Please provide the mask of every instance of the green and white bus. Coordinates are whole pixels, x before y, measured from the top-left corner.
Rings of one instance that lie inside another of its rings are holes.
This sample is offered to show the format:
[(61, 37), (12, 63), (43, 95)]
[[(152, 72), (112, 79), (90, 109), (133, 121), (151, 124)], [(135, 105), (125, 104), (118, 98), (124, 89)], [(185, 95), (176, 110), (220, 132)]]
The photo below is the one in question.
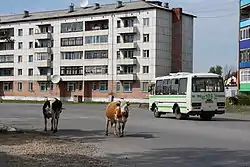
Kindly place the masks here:
[(198, 115), (203, 120), (210, 120), (217, 114), (225, 114), (225, 107), (226, 99), (225, 94), (224, 83), (223, 78), (219, 75), (211, 73), (192, 73), (180, 72), (178, 73), (171, 73), (166, 76), (158, 77), (151, 81), (149, 88), (150, 95), (149, 96), (149, 110), (153, 112), (155, 117), (158, 118), (162, 115), (169, 113), (173, 113), (177, 119), (187, 118), (190, 116), (194, 116)]

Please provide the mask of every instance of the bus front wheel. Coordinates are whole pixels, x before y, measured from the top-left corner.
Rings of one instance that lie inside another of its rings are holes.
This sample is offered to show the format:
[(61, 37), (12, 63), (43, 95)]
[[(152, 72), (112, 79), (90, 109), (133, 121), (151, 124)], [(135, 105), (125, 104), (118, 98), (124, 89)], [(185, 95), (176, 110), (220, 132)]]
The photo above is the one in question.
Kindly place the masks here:
[(155, 107), (154, 110), (154, 117), (156, 118), (160, 118), (161, 114), (160, 111), (159, 113), (157, 107)]

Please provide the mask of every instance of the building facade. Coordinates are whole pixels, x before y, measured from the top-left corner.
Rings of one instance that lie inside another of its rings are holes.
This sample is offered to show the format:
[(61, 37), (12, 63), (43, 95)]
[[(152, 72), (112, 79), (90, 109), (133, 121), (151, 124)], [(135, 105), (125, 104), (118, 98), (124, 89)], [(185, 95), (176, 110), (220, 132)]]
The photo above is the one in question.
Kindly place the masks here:
[(239, 67), (238, 65), (239, 69), (239, 91), (242, 92), (250, 92), (250, 0), (240, 0), (240, 26), (239, 24), (240, 29), (240, 33), (239, 38), (240, 38), (239, 47), (239, 59), (238, 57), (239, 63), (238, 61)]
[[(194, 16), (183, 13), (181, 8), (177, 8), (169, 9), (167, 4), (156, 1), (138, 1), (126, 2), (118, 1), (117, 3), (104, 5), (98, 4), (92, 6), (81, 8), (76, 8), (72, 5), (66, 10), (40, 12), (32, 13), (25, 10), (23, 14), (4, 16), (0, 16), (0, 36), (8, 37), (8, 39), (0, 38), (0, 87), (2, 99), (38, 100), (42, 100), (46, 97), (57, 97), (63, 100), (71, 101), (77, 98), (81, 101), (107, 101), (111, 94), (116, 98), (124, 98), (133, 101), (141, 101), (147, 98), (148, 93), (147, 91), (149, 82), (152, 78), (168, 74), (170, 72), (184, 71), (189, 72), (193, 72), (193, 22)], [(57, 84), (52, 84), (51, 79), (54, 75), (60, 76), (60, 82)]]

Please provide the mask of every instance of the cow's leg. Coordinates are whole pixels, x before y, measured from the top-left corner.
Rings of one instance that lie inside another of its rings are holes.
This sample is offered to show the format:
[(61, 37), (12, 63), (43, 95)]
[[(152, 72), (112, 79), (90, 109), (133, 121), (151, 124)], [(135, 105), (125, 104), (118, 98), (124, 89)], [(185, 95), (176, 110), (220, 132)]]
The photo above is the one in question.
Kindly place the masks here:
[(118, 123), (118, 133), (120, 137), (121, 135), (121, 124), (122, 124), (119, 120)]
[(106, 122), (105, 131), (105, 135), (108, 136), (108, 129), (109, 123), (110, 121), (108, 117), (106, 117)]
[(52, 132), (54, 128), (53, 127), (53, 118), (51, 118), (51, 130)]
[(114, 128), (113, 126), (114, 130), (114, 135), (117, 136), (118, 135), (117, 132), (117, 124), (119, 124), (119, 123), (116, 119), (114, 122)]
[(55, 127), (54, 132), (55, 134), (58, 130), (58, 126), (59, 118), (56, 118), (55, 121)]
[(124, 131), (126, 123), (127, 122), (123, 122), (122, 125), (122, 132), (121, 137), (124, 137)]
[(44, 119), (45, 126), (44, 127), (44, 131), (47, 131), (47, 118), (45, 116)]

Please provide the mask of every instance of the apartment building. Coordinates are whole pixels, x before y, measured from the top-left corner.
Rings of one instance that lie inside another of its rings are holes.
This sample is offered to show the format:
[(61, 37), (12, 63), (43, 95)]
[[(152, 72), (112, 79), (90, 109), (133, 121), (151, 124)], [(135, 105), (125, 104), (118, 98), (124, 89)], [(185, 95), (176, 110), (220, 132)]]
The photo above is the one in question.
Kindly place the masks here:
[[(0, 67), (0, 87), (2, 99), (11, 99), (42, 100), (46, 97), (57, 97), (66, 101), (71, 101), (77, 98), (81, 101), (107, 101), (109, 96), (112, 95), (116, 98), (124, 98), (133, 101), (141, 101), (147, 98), (148, 92), (148, 84), (152, 78), (168, 74), (170, 72), (184, 71), (193, 72), (193, 21), (195, 16), (188, 14), (182, 12), (182, 8), (177, 8), (169, 9), (168, 4), (157, 1), (137, 1), (127, 2), (117, 1), (116, 3), (110, 4), (97, 4), (82, 8), (77, 8), (72, 5), (67, 9), (63, 10), (39, 12), (33, 13), (26, 11), (22, 14), (14, 15), (0, 16)], [(51, 79), (54, 75), (60, 75), (60, 82), (57, 84), (52, 84)]]
[(238, 61), (239, 67), (238, 71), (239, 71), (238, 79), (239, 83), (238, 82), (240, 92), (250, 92), (250, 0), (241, 0), (240, 3), (240, 21), (239, 26), (240, 30), (239, 52), (240, 53), (239, 56)]

